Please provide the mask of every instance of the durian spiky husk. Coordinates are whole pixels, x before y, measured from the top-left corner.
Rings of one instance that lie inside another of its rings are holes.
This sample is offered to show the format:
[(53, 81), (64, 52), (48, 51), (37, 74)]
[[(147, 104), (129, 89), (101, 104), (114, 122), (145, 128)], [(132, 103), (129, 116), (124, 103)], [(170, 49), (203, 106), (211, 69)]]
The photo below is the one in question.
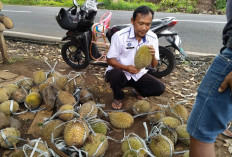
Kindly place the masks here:
[(0, 104), (0, 111), (1, 111), (7, 116), (11, 114), (11, 110), (10, 109), (11, 103), (13, 103), (13, 112), (12, 110), (13, 113), (17, 112), (19, 108), (19, 104), (15, 101), (11, 100), (7, 100), (9, 101), (6, 101)]
[(46, 79), (46, 73), (42, 70), (38, 70), (40, 71), (36, 71), (33, 77), (33, 80), (36, 85), (42, 84), (41, 83), (46, 81), (47, 77)]
[(174, 129), (170, 129), (170, 128), (164, 126), (164, 127), (161, 128), (162, 135), (163, 135), (167, 137), (171, 140), (173, 140), (171, 141), (175, 144), (177, 141), (177, 134), (175, 130)]
[[(58, 119), (54, 119), (56, 120), (52, 120), (48, 122), (43, 126), (41, 130), (41, 134), (48, 138), (50, 140), (51, 140), (52, 134), (53, 132), (53, 137), (54, 139), (62, 135), (65, 127), (65, 125), (60, 125), (64, 122)], [(60, 127), (57, 127), (58, 126)]]
[(98, 157), (99, 157), (103, 155), (108, 147), (108, 140), (106, 136), (102, 134), (96, 133), (96, 136), (93, 135), (95, 134), (91, 134), (88, 139), (83, 146), (83, 150), (87, 152), (88, 152), (88, 157), (93, 157), (91, 156)]
[(185, 152), (182, 157), (189, 157), (189, 151), (187, 152)]
[(87, 138), (89, 137), (89, 130), (88, 126), (85, 121), (81, 120), (77, 120), (76, 122), (72, 121), (71, 121), (67, 124), (66, 125), (64, 131), (64, 139), (65, 143), (69, 146), (76, 146), (78, 148), (82, 146)]
[(150, 110), (150, 103), (148, 101), (144, 100), (138, 100), (133, 106), (133, 110), (135, 114), (137, 114), (148, 113)]
[(21, 149), (19, 150), (17, 150), (13, 152), (8, 156), (10, 157), (24, 157), (25, 156), (23, 150)]
[(144, 45), (140, 47), (137, 51), (134, 58), (135, 67), (139, 69), (145, 68), (146, 67), (150, 65), (152, 60), (152, 56), (150, 52), (149, 47), (148, 45)]
[(175, 130), (176, 130), (178, 138), (178, 140), (179, 140), (183, 143), (189, 146), (190, 144), (190, 136), (187, 131), (187, 126), (188, 125), (185, 124), (177, 126)]
[(26, 92), (28, 91), (22, 88), (20, 88), (18, 89), (11, 94), (11, 99), (12, 99), (17, 102), (20, 103), (24, 102), (24, 101), (26, 97), (28, 92)]
[(85, 118), (89, 118), (93, 116), (96, 116), (98, 112), (98, 109), (96, 105), (94, 104), (88, 103), (84, 103), (80, 108), (78, 111), (78, 112), (81, 116)]
[(136, 152), (131, 150), (127, 150), (123, 155), (123, 157), (141, 157), (139, 156), (138, 156)]
[(108, 134), (107, 133), (107, 126), (103, 121), (99, 121), (99, 119), (95, 118), (90, 121), (90, 125), (94, 132), (96, 133), (100, 133), (104, 135)]
[(168, 110), (167, 111), (167, 115), (170, 116), (171, 116), (180, 120), (182, 119), (184, 123), (186, 123), (189, 116), (188, 110), (187, 110), (183, 105), (180, 104), (176, 105), (172, 107)]
[(92, 95), (89, 91), (88, 89), (81, 89), (80, 94), (80, 102), (82, 103), (86, 103), (88, 101), (93, 99), (92, 96)]
[(51, 110), (54, 108), (56, 101), (57, 93), (57, 89), (53, 86), (55, 85), (50, 84), (46, 86), (46, 88), (45, 86), (41, 92), (42, 93), (43, 101), (45, 102), (45, 106), (46, 110), (50, 111)]
[[(160, 119), (166, 116), (165, 112), (161, 110), (161, 107), (157, 105), (156, 105), (152, 107), (150, 111), (150, 112), (154, 112), (156, 113), (152, 113), (148, 115), (147, 116), (147, 120), (148, 118), (149, 122), (154, 123), (158, 122)], [(158, 112), (155, 112), (156, 111)]]
[(23, 88), (27, 90), (28, 92), (30, 90), (33, 85), (33, 79), (31, 78), (26, 78), (21, 80), (18, 82), (18, 84), (19, 88)]
[(156, 157), (168, 157), (172, 156), (172, 155), (174, 152), (174, 145), (172, 141), (167, 137), (163, 135), (159, 134), (157, 136), (153, 137), (152, 138), (152, 139), (149, 145), (152, 152)]
[(173, 117), (167, 116), (168, 117), (164, 117), (161, 119), (159, 120), (164, 123), (164, 125), (169, 127), (173, 129), (174, 129), (178, 126), (181, 125), (181, 122), (177, 119)]
[(115, 127), (121, 129), (125, 129), (131, 127), (134, 122), (134, 118), (131, 116), (132, 115), (126, 112), (111, 112), (110, 114), (109, 112), (110, 123)]
[(70, 113), (63, 113), (59, 114), (59, 118), (64, 121), (68, 121), (72, 119), (74, 117), (74, 113), (72, 112), (74, 112), (74, 108), (73, 105), (66, 104), (62, 106), (61, 106), (59, 110), (60, 112), (65, 111), (70, 111)]
[(5, 101), (9, 100), (9, 95), (6, 89), (5, 88), (1, 88), (0, 86), (0, 103), (1, 103)]
[[(142, 141), (140, 141), (140, 139), (136, 137), (130, 137), (124, 141), (123, 142), (121, 146), (123, 153), (124, 153), (129, 150), (130, 150), (129, 143), (131, 147), (131, 148), (135, 150), (139, 150), (139, 149), (144, 148)], [(140, 150), (138, 153), (137, 155), (140, 157), (142, 157), (146, 156), (146, 151), (144, 150)]]
[(34, 86), (32, 87), (30, 92), (35, 92), (40, 93), (39, 86)]
[(64, 76), (60, 77), (56, 80), (56, 85), (59, 89), (64, 91), (65, 89), (65, 87), (68, 82), (68, 78)]
[[(6, 89), (8, 94), (9, 94), (10, 97), (12, 93), (18, 89), (19, 89), (18, 85), (16, 84), (15, 84), (11, 83), (13, 84), (9, 84), (4, 88)], [(0, 93), (0, 95), (1, 95), (1, 94)]]
[(56, 106), (58, 110), (62, 105), (67, 104), (73, 105), (77, 102), (76, 101), (73, 95), (66, 91), (58, 91), (57, 95)]
[(7, 29), (12, 29), (14, 26), (13, 22), (9, 17), (2, 15), (0, 17), (0, 21), (4, 24)]
[[(36, 157), (41, 156), (41, 151), (42, 153), (46, 153), (48, 155), (42, 155), (43, 156), (50, 157), (51, 155), (47, 147), (44, 143), (40, 141), (39, 143), (38, 141), (38, 146), (36, 148), (34, 153), (32, 157)], [(36, 142), (31, 142), (31, 147), (33, 148), (26, 147), (26, 154), (31, 157), (31, 152), (32, 154), (33, 149), (35, 146)]]
[(32, 92), (30, 93), (26, 96), (25, 101), (26, 104), (29, 109), (33, 109), (37, 108), (41, 105), (42, 101), (42, 98), (40, 94), (36, 92)]
[(16, 130), (18, 129), (11, 127), (6, 128), (1, 130), (3, 133), (7, 138), (7, 142), (8, 141), (7, 143), (3, 138), (2, 134), (0, 134), (0, 146), (4, 148), (8, 148), (13, 146), (15, 144), (19, 142), (20, 134), (19, 130)]

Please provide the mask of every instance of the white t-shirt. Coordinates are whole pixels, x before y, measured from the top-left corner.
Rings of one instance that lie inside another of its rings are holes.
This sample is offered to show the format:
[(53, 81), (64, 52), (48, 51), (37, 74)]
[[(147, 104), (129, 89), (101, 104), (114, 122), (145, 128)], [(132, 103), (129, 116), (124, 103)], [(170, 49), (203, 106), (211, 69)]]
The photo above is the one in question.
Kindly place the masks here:
[[(151, 45), (154, 47), (155, 51), (155, 56), (159, 61), (159, 59), (158, 38), (156, 34), (149, 30), (139, 43), (135, 36), (134, 32), (134, 28), (133, 25), (131, 26), (123, 29), (117, 32), (112, 36), (110, 48), (107, 54), (107, 58), (113, 58), (117, 60), (120, 63), (124, 65), (134, 65), (134, 57), (136, 53), (137, 50), (143, 45)], [(124, 71), (123, 71), (129, 81), (132, 78), (136, 81), (141, 77), (148, 71), (144, 68), (142, 69), (141, 69), (139, 73), (135, 74), (132, 74), (128, 72)], [(113, 69), (113, 67), (109, 65), (106, 71)]]

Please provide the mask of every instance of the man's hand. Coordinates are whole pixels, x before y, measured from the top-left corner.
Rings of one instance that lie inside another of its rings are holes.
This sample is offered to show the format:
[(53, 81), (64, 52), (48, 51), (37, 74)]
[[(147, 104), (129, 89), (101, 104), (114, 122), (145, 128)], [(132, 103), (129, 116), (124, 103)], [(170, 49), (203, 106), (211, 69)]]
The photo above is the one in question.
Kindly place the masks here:
[(149, 49), (151, 54), (152, 54), (153, 58), (155, 55), (155, 50), (153, 46), (151, 45), (149, 45)]
[(229, 85), (231, 89), (232, 92), (232, 72), (230, 72), (225, 78), (223, 82), (221, 84), (218, 90), (219, 93), (220, 91), (220, 93), (224, 91)]
[(127, 69), (126, 71), (132, 74), (136, 74), (140, 72), (140, 69), (138, 69), (133, 65), (129, 65), (128, 64)]
[(152, 68), (156, 67), (158, 65), (158, 61), (155, 56), (155, 50), (153, 46), (151, 44), (149, 47), (150, 52), (152, 55), (152, 63), (151, 64)]

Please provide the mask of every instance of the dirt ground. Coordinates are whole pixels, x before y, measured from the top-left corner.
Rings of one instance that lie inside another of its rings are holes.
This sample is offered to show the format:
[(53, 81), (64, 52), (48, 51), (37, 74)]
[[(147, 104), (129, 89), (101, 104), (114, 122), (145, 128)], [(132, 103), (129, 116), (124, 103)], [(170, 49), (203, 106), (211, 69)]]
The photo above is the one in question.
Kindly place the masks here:
[[(109, 84), (104, 81), (104, 74), (106, 67), (94, 65), (89, 65), (86, 69), (78, 70), (71, 69), (68, 65), (63, 62), (60, 53), (60, 45), (42, 44), (9, 40), (7, 40), (7, 45), (9, 54), (14, 61), (12, 64), (6, 64), (0, 63), (0, 71), (7, 71), (19, 75), (19, 76), (32, 77), (35, 71), (42, 70), (47, 71), (52, 69), (44, 62), (46, 58), (52, 67), (58, 60), (55, 70), (66, 76), (70, 71), (78, 71), (85, 72), (86, 79), (85, 79), (87, 87), (90, 90), (94, 97), (95, 102), (106, 105), (102, 109), (107, 111), (111, 109), (111, 103), (113, 98), (113, 94), (109, 86)], [(191, 111), (196, 94), (196, 90), (207, 68), (210, 64), (213, 57), (201, 57), (201, 60), (197, 66), (192, 66), (186, 63), (178, 63), (173, 73), (168, 76), (161, 79), (167, 87), (165, 92), (162, 96), (156, 97), (149, 97), (148, 100), (152, 106), (160, 104), (165, 105), (182, 101), (186, 101), (183, 105), (187, 108), (189, 112)], [(147, 123), (149, 130), (150, 128), (150, 124), (146, 116), (135, 118), (134, 124), (130, 128), (125, 130), (126, 136), (130, 133), (135, 133), (145, 139), (145, 130), (143, 126), (143, 122)], [(223, 146), (228, 138), (220, 134), (215, 143), (217, 157), (230, 157), (231, 155), (228, 150), (229, 145)], [(104, 156), (107, 157), (119, 157), (123, 155), (121, 148), (121, 144), (109, 139), (109, 146)], [(123, 109), (127, 109), (127, 111), (133, 115), (131, 108), (133, 104), (137, 100), (133, 95), (130, 88), (125, 88), (124, 90), (126, 97), (123, 103)], [(14, 116), (14, 118), (19, 119), (22, 124), (20, 130), (22, 139), (28, 138), (33, 139), (33, 135), (28, 135), (27, 132), (33, 120), (29, 118), (24, 120), (18, 116)], [(122, 140), (124, 136), (124, 130), (113, 129), (106, 135), (117, 140)], [(175, 151), (189, 150), (188, 146), (185, 145), (178, 141), (175, 145)], [(0, 155), (5, 151), (9, 151), (7, 149), (0, 148)], [(0, 83), (8, 81), (6, 80), (0, 80)], [(106, 116), (104, 120), (109, 120)], [(172, 155), (175, 156), (182, 156), (180, 155)], [(0, 62), (2, 59), (0, 56)]]

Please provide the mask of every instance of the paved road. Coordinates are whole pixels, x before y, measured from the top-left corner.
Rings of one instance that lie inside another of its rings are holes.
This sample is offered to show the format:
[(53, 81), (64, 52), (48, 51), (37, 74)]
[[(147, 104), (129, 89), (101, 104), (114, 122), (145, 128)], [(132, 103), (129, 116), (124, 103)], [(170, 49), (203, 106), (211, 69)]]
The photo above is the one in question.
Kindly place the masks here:
[[(226, 22), (226, 18), (225, 15), (213, 15), (193, 14), (171, 13), (163, 13), (157, 12), (155, 14), (155, 18), (161, 18), (169, 16), (175, 16), (179, 22), (175, 27), (181, 37), (184, 50), (187, 51), (205, 53), (216, 54), (220, 49), (222, 45), (221, 34), (223, 28)], [(61, 7), (44, 7), (22, 6), (4, 5), (3, 14), (9, 17), (13, 20), (14, 24), (14, 28), (5, 32), (6, 35), (21, 36), (45, 40), (46, 39), (59, 40), (65, 35), (66, 31), (61, 29), (55, 20), (55, 16)], [(128, 23), (132, 14), (132, 11), (112, 11), (113, 17), (112, 15), (111, 25), (119, 24)], [(98, 21), (100, 16), (109, 10), (99, 10), (98, 12), (96, 21)], [(165, 40), (161, 39), (160, 41), (161, 45), (165, 45)]]

